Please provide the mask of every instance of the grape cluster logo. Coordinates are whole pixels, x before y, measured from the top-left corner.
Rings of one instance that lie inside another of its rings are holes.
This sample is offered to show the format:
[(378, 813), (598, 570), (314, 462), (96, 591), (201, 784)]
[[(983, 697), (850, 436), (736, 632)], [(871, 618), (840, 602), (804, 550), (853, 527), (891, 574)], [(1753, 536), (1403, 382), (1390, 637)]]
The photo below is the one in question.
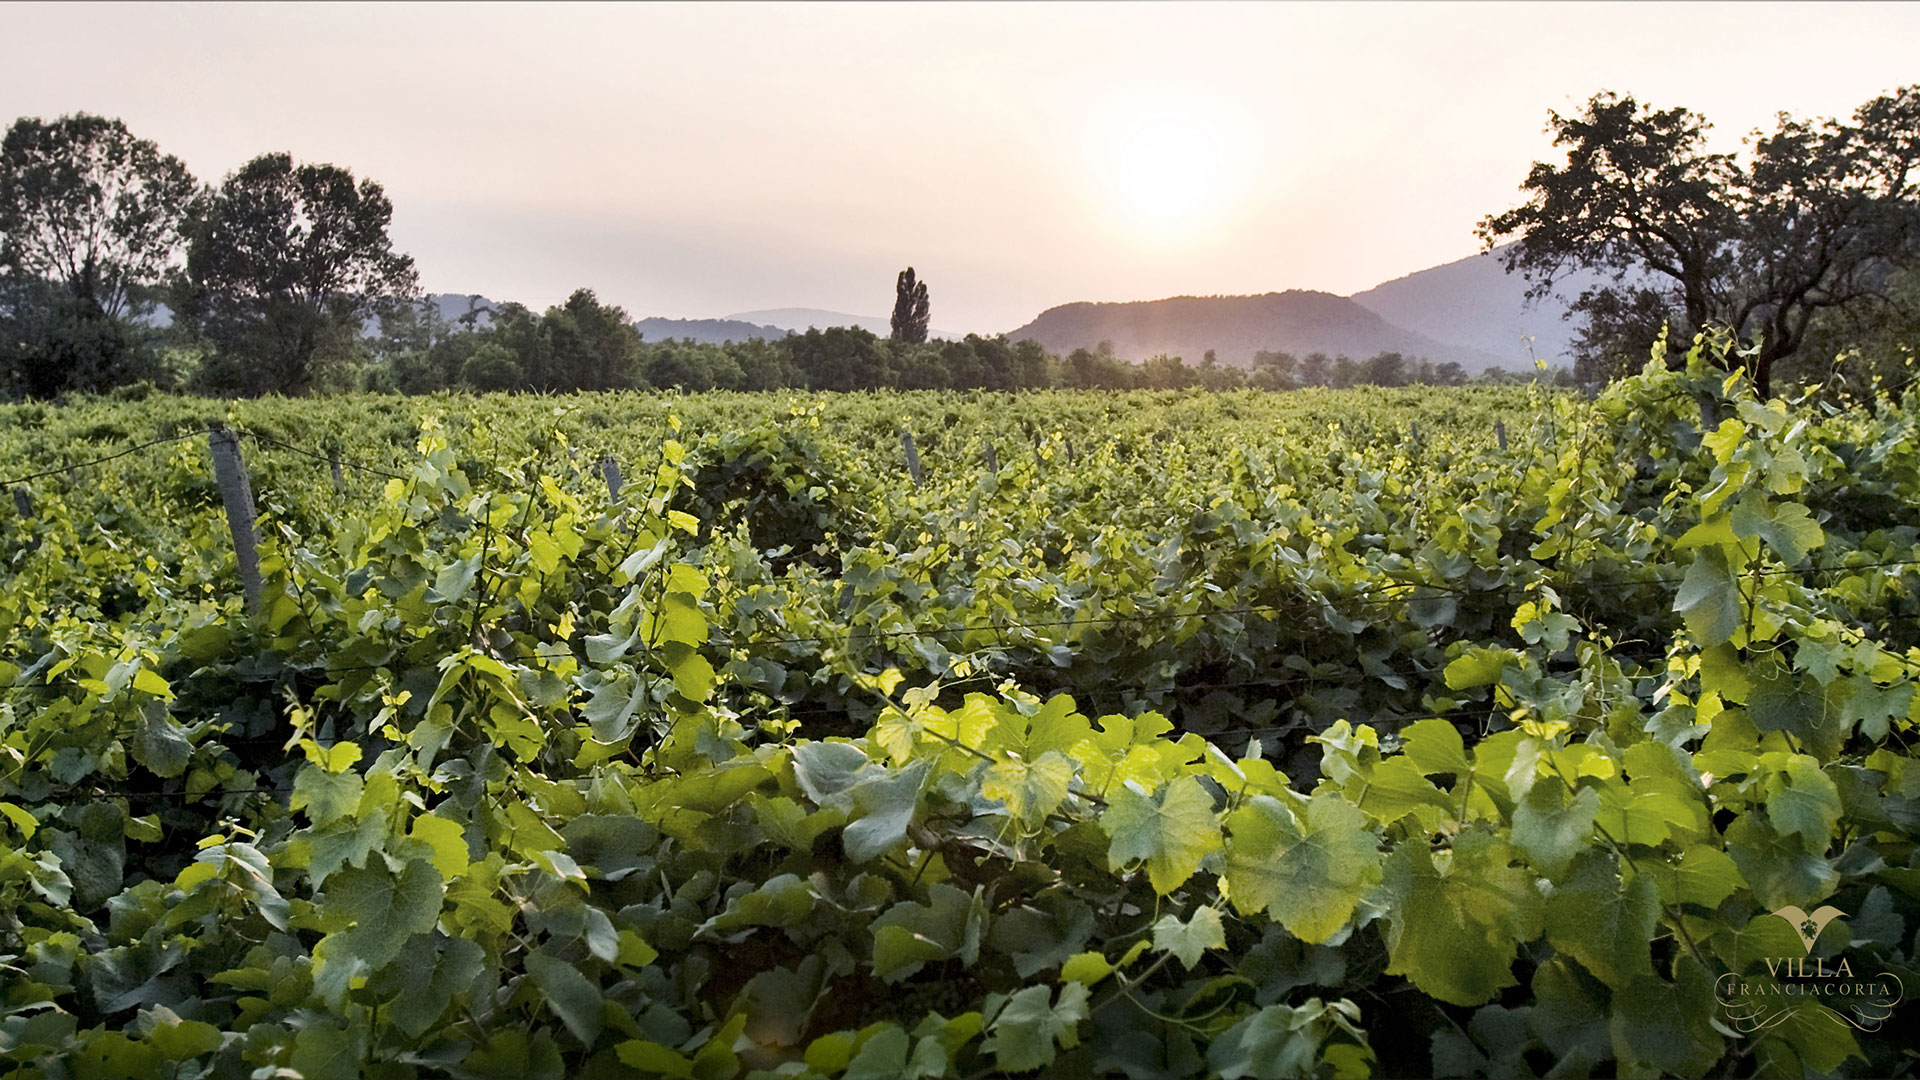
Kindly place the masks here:
[(1778, 917), (1791, 926), (1802, 947), (1801, 955), (1763, 956), (1765, 971), (1723, 974), (1716, 983), (1716, 996), (1726, 1020), (1739, 1032), (1750, 1034), (1768, 1029), (1804, 1012), (1812, 1012), (1869, 1032), (1880, 1030), (1904, 997), (1903, 983), (1893, 972), (1862, 973), (1845, 954), (1813, 956), (1815, 946), (1826, 926), (1846, 913), (1828, 904), (1809, 913), (1790, 904), (1759, 918)]

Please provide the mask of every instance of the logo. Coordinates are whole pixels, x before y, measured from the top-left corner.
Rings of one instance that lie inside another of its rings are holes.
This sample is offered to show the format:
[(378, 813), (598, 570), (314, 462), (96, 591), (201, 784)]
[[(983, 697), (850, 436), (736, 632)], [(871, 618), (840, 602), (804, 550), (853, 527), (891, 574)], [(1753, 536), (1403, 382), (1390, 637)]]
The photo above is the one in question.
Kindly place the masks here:
[(1716, 981), (1716, 997), (1728, 1022), (1741, 1033), (1752, 1034), (1774, 1026), (1802, 1012), (1812, 1012), (1869, 1032), (1878, 1030), (1891, 1016), (1905, 993), (1900, 979), (1894, 973), (1858, 974), (1847, 955), (1813, 956), (1814, 947), (1828, 924), (1846, 914), (1829, 904), (1817, 908), (1810, 914), (1791, 904), (1756, 918), (1749, 930), (1767, 931), (1761, 920), (1779, 918), (1792, 930), (1802, 948), (1800, 955), (1763, 955), (1764, 970), (1724, 974)]
[(1810, 953), (1814, 943), (1827, 924), (1844, 913), (1832, 906), (1822, 906), (1810, 915), (1795, 906), (1785, 906), (1771, 913), (1785, 920), (1797, 930), (1806, 952)]

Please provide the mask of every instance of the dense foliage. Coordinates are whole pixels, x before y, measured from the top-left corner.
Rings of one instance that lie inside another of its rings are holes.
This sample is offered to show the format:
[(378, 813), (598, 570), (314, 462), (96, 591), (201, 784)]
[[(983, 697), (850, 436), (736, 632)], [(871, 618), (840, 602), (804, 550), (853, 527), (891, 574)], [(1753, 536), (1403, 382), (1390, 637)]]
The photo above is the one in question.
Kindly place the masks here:
[[(0, 408), (0, 459), (31, 482), (31, 515), (5, 519), (0, 547), (12, 584), (0, 596), (0, 963), (8, 964), (0, 1057), (24, 1073), (79, 1076), (899, 1076), (1886, 1075), (1913, 1071), (1912, 1027), (1862, 1032), (1811, 1013), (1744, 1035), (1715, 1010), (1714, 979), (1806, 951), (1775, 907), (1836, 905), (1811, 953), (1915, 981), (1920, 770), (1911, 766), (1920, 574), (1920, 397), (1805, 419), (1722, 375), (1698, 349), (1677, 372), (1658, 362), (1591, 404), (1529, 390), (1202, 395), (455, 398), (219, 403), (174, 399)], [(199, 431), (214, 418), (250, 433), (267, 598), (243, 612)], [(178, 435), (85, 472), (61, 466)], [(926, 475), (906, 476), (904, 430)]]
[[(1574, 115), (1549, 114), (1555, 146), (1566, 149), (1565, 163), (1536, 162), (1522, 187), (1527, 202), (1484, 220), (1478, 229), (1489, 248), (1511, 239), (1505, 264), (1530, 276), (1535, 296), (1548, 294), (1571, 269), (1597, 269), (1612, 275), (1612, 283), (1588, 290), (1571, 305), (1586, 321), (1577, 352), (1590, 377), (1611, 378), (1639, 359), (1665, 326), (1687, 335), (1713, 326), (1729, 330), (1755, 345), (1743, 362), (1766, 397), (1775, 366), (1824, 336), (1817, 324), (1892, 308), (1908, 331), (1904, 344), (1910, 354), (1920, 310), (1894, 281), (1920, 267), (1920, 84), (1875, 97), (1858, 108), (1850, 121), (1797, 119), (1782, 113), (1774, 133), (1751, 135), (1745, 156), (1708, 151), (1706, 119), (1685, 108), (1657, 110), (1611, 93), (1596, 94)], [(1834, 356), (1810, 356), (1816, 379)]]

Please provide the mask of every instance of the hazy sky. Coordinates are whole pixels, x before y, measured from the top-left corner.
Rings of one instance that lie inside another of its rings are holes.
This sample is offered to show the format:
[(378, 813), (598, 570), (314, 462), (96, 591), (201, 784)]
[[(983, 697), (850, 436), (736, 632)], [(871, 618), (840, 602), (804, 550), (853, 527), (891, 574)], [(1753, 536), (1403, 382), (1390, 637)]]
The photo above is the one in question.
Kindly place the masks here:
[(425, 288), (549, 305), (583, 284), (638, 315), (714, 316), (757, 308), (804, 306), (885, 315), (897, 270), (911, 263), (929, 283), (936, 328), (1008, 331), (1054, 303), (1312, 288), (1344, 293), (1475, 252), (1474, 222), (1513, 203), (1530, 162), (1550, 154), (1544, 121), (1605, 88), (1703, 112), (1728, 148), (1779, 111), (1835, 116), (1919, 76), (1920, 6), (1905, 4), (1075, 4), (775, 5), (0, 5), (0, 121), (81, 111), (118, 116), (211, 183), (266, 150), (335, 163), (381, 182), (395, 203), (394, 238), (418, 260)]

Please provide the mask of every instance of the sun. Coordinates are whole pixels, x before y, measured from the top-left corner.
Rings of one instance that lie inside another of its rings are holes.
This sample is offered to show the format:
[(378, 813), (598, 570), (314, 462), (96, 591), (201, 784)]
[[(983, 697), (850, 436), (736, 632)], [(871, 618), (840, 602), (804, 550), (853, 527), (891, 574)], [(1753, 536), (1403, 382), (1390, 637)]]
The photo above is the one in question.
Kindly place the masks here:
[(1088, 122), (1084, 156), (1097, 195), (1096, 210), (1116, 232), (1155, 244), (1194, 239), (1213, 230), (1233, 208), (1237, 146), (1232, 142), (1223, 116), (1196, 102), (1175, 96), (1132, 94), (1107, 98)]
[(1217, 136), (1194, 118), (1171, 111), (1156, 111), (1138, 115), (1111, 152), (1111, 194), (1117, 204), (1141, 223), (1153, 228), (1172, 229), (1195, 224), (1206, 217), (1220, 193), (1222, 147)]

